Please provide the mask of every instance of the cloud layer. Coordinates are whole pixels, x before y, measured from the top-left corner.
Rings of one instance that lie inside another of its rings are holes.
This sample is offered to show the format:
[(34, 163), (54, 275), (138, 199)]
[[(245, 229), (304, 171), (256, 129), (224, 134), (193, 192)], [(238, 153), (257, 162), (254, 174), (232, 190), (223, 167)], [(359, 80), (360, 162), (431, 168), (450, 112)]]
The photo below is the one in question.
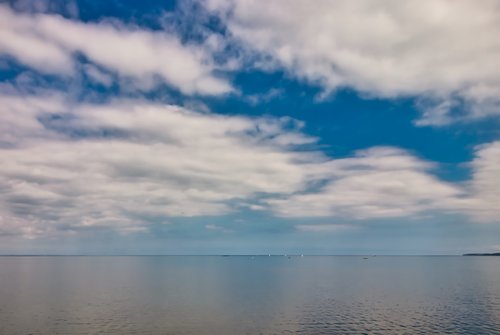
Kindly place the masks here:
[[(500, 1), (488, 0), (479, 2), (442, 0), (434, 1), (331, 1), (327, 0), (314, 2), (297, 0), (289, 1), (284, 5), (282, 1), (276, 0), (261, 2), (250, 0), (235, 1), (211, 0), (204, 3), (209, 10), (220, 17), (226, 25), (232, 37), (239, 41), (246, 50), (257, 53), (260, 65), (268, 68), (273, 66), (284, 68), (290, 75), (320, 86), (328, 93), (336, 89), (346, 87), (378, 97), (423, 96), (427, 98), (420, 105), (424, 111), (422, 119), (417, 122), (421, 125), (441, 125), (457, 120), (483, 117), (500, 114)], [(457, 115), (456, 110), (464, 111)]]
[(73, 76), (79, 69), (79, 56), (83, 56), (92, 64), (81, 69), (93, 78), (97, 77), (103, 78), (103, 74), (99, 75), (93, 63), (122, 78), (132, 78), (140, 88), (145, 89), (152, 87), (159, 81), (166, 82), (186, 94), (219, 95), (232, 91), (231, 85), (225, 80), (214, 75), (216, 68), (212, 60), (211, 51), (201, 45), (189, 44), (182, 44), (176, 35), (162, 31), (153, 31), (133, 26), (109, 22), (89, 23), (67, 19), (60, 16), (47, 14), (28, 14), (16, 13), (6, 6), (0, 4), (0, 55), (8, 55), (24, 65), (43, 73), (66, 76)]
[(479, 221), (495, 221), (499, 214), (498, 171), (500, 155), (500, 143), (496, 142), (477, 148), (477, 156), (471, 163), (472, 179), (464, 184), (452, 184), (438, 179), (432, 172), (437, 166), (400, 149), (388, 147), (376, 147), (360, 151), (350, 158), (332, 159), (317, 150), (306, 148), (318, 140), (303, 133), (299, 122), (286, 118), (251, 118), (195, 112), (184, 108), (141, 100), (117, 99), (103, 103), (69, 102), (58, 91), (41, 91), (37, 94), (26, 94), (13, 90), (10, 95), (0, 95), (0, 158), (0, 233), (31, 237), (57, 232), (74, 232), (91, 227), (111, 228), (124, 232), (143, 231), (152, 223), (167, 223), (172, 217), (221, 215), (244, 208), (267, 211), (283, 217), (339, 217), (355, 220), (413, 216), (437, 211), (467, 214)]

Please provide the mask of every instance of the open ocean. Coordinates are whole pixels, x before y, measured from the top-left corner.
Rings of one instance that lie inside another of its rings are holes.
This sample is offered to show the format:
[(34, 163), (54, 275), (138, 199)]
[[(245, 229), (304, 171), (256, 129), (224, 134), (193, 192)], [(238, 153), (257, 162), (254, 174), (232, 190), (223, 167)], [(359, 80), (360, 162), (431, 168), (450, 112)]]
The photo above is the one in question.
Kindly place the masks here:
[(27, 257), (0, 257), (0, 335), (55, 334), (331, 334), (500, 334), (500, 257), (424, 256), (420, 257), (392, 256), (363, 257), (359, 256), (233, 256), (229, 257), (215, 256), (47, 256)]

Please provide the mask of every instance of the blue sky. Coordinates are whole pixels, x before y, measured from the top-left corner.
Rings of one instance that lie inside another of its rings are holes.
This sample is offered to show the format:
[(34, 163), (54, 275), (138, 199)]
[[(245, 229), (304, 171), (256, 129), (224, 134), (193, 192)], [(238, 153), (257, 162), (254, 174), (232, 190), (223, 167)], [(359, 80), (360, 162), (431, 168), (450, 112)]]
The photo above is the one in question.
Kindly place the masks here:
[(113, 1), (12, 1), (0, 6), (0, 254), (459, 254), (466, 251), (500, 251), (500, 83), (500, 2), (440, 1), (429, 2), (357, 1), (294, 1), (237, 1)]

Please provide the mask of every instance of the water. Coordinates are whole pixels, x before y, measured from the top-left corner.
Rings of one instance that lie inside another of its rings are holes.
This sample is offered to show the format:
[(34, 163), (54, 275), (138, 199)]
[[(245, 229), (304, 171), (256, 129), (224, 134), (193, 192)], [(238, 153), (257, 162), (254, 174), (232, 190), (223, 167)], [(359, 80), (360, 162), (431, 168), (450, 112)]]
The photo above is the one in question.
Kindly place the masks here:
[(500, 257), (355, 257), (284, 257), (280, 256), (242, 257), (203, 256), (199, 257), (149, 257), (0, 257), (0, 334), (222, 334), (500, 334)]

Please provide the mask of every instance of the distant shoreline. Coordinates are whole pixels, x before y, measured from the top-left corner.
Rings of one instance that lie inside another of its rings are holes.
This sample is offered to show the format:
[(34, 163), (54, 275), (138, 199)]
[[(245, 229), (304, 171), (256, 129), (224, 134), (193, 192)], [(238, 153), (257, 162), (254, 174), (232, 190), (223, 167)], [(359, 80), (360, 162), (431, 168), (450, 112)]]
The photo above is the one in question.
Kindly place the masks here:
[(468, 253), (462, 255), (464, 256), (500, 256), (500, 252), (496, 252), (498, 253)]

